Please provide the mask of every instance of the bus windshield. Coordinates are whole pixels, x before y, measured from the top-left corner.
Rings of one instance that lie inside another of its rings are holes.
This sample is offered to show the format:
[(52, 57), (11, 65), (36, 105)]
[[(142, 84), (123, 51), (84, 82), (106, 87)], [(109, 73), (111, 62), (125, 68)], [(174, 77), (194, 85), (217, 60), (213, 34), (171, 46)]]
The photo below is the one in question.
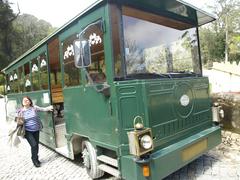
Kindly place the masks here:
[[(190, 75), (200, 75), (201, 73), (198, 45), (197, 28), (189, 24), (156, 15), (152, 15), (145, 12), (144, 14), (138, 13), (123, 15), (124, 42), (126, 69), (127, 76), (143, 74), (149, 75), (147, 74), (161, 75), (166, 74), (168, 78), (171, 75), (179, 76)], [(141, 14), (138, 18), (137, 14)]]

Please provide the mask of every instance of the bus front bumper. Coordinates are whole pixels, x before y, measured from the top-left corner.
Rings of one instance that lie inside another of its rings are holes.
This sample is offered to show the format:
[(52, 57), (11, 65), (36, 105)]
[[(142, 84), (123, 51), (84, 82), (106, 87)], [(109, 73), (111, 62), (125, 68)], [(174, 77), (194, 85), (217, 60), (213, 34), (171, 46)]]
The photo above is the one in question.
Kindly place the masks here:
[[(121, 166), (122, 178), (128, 180), (159, 180), (165, 177), (174, 172), (205, 153), (207, 151), (213, 148), (221, 143), (221, 130), (219, 126), (215, 126), (182, 140), (167, 147), (154, 152), (148, 158), (143, 161), (138, 161), (134, 156), (130, 155), (125, 156), (121, 157)], [(144, 177), (142, 168), (144, 164), (150, 166), (150, 177)]]

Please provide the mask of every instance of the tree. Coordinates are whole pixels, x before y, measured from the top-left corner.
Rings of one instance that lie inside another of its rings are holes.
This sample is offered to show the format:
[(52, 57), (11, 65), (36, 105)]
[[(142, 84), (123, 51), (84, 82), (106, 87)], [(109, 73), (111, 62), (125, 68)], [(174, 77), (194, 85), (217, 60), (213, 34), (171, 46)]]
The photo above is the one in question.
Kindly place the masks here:
[(212, 62), (220, 62), (224, 60), (225, 48), (225, 38), (224, 31), (221, 30), (221, 31), (214, 30), (210, 27), (205, 27), (200, 29), (200, 35), (201, 51), (203, 63), (205, 65), (211, 66)]
[(18, 14), (17, 15), (13, 13), (12, 9), (11, 9), (9, 4), (8, 1), (6, 1), (0, 0), (0, 60), (1, 58), (0, 69), (1, 69), (9, 63), (11, 58), (12, 58), (12, 37), (13, 31), (12, 22), (17, 18)]
[[(236, 40), (239, 35), (240, 31), (240, 1), (238, 0), (215, 0), (214, 2), (214, 6), (209, 7), (213, 10), (213, 11), (218, 17), (217, 21), (214, 22), (210, 27), (210, 29), (208, 26), (208, 31), (209, 35), (206, 34), (207, 33), (206, 29), (200, 31), (206, 33), (201, 37), (204, 38), (204, 41), (208, 41), (206, 46), (204, 47), (213, 50), (209, 53), (215, 56), (219, 52), (223, 53), (222, 52), (222, 45), (223, 41), (225, 43), (224, 48), (224, 62), (233, 61), (232, 57), (237, 56), (239, 56), (239, 52), (235, 51), (237, 45)], [(210, 34), (214, 36), (211, 39)], [(221, 58), (222, 55), (221, 55), (216, 58)], [(210, 54), (209, 57), (213, 58)], [(205, 37), (208, 36), (208, 38)], [(218, 43), (213, 43), (216, 42)], [(215, 48), (210, 48), (213, 47)]]
[(0, 70), (7, 66), (10, 63), (19, 56), (32, 47), (55, 30), (50, 23), (43, 20), (38, 19), (32, 15), (25, 14), (21, 15), (19, 10), (18, 14), (14, 14), (10, 6), (8, 1), (0, 0), (0, 59), (1, 61), (0, 66)]
[[(14, 14), (7, 0), (0, 0), (0, 71), (13, 61), (19, 56), (32, 47), (45, 37), (51, 33), (51, 32), (56, 29), (52, 27), (51, 24), (43, 20), (39, 20), (35, 17), (31, 15), (24, 14), (19, 16), (21, 10), (16, 14)], [(4, 77), (0, 74), (0, 84), (3, 84)], [(0, 92), (2, 88), (0, 85)]]
[(47, 36), (54, 30), (55, 30), (51, 25), (51, 24), (43, 20), (38, 20), (35, 16), (27, 14), (25, 14), (18, 16), (18, 18), (13, 22), (14, 34), (14, 38), (15, 40), (13, 44), (12, 43), (13, 49), (13, 54), (15, 58), (16, 58), (32, 47), (40, 41)]

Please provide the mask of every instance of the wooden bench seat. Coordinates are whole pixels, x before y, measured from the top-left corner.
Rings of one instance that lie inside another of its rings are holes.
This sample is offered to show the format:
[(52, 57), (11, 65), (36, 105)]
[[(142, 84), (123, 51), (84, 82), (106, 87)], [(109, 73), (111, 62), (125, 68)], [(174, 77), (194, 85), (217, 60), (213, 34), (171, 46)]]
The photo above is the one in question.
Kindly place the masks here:
[(54, 85), (53, 87), (52, 85), (51, 91), (52, 95), (51, 93), (52, 97), (53, 104), (54, 103), (60, 103), (64, 102), (63, 93), (62, 87), (59, 85)]

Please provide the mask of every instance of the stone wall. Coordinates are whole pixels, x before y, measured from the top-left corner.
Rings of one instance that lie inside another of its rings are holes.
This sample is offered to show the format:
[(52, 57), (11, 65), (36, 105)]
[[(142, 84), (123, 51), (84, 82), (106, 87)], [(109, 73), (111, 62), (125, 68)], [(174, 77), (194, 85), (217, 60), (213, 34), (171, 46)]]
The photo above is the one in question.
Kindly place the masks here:
[(211, 90), (213, 93), (224, 92), (240, 92), (240, 63), (237, 65), (234, 61), (232, 64), (228, 62), (229, 63), (218, 63), (214, 62), (212, 67), (211, 70), (204, 69), (203, 72), (204, 76), (208, 76), (211, 86)]
[(224, 111), (224, 118), (220, 118), (220, 123), (223, 127), (225, 129), (230, 130), (234, 132), (240, 133), (240, 93), (214, 93), (216, 94), (212, 94), (213, 102), (217, 102), (221, 106)]

